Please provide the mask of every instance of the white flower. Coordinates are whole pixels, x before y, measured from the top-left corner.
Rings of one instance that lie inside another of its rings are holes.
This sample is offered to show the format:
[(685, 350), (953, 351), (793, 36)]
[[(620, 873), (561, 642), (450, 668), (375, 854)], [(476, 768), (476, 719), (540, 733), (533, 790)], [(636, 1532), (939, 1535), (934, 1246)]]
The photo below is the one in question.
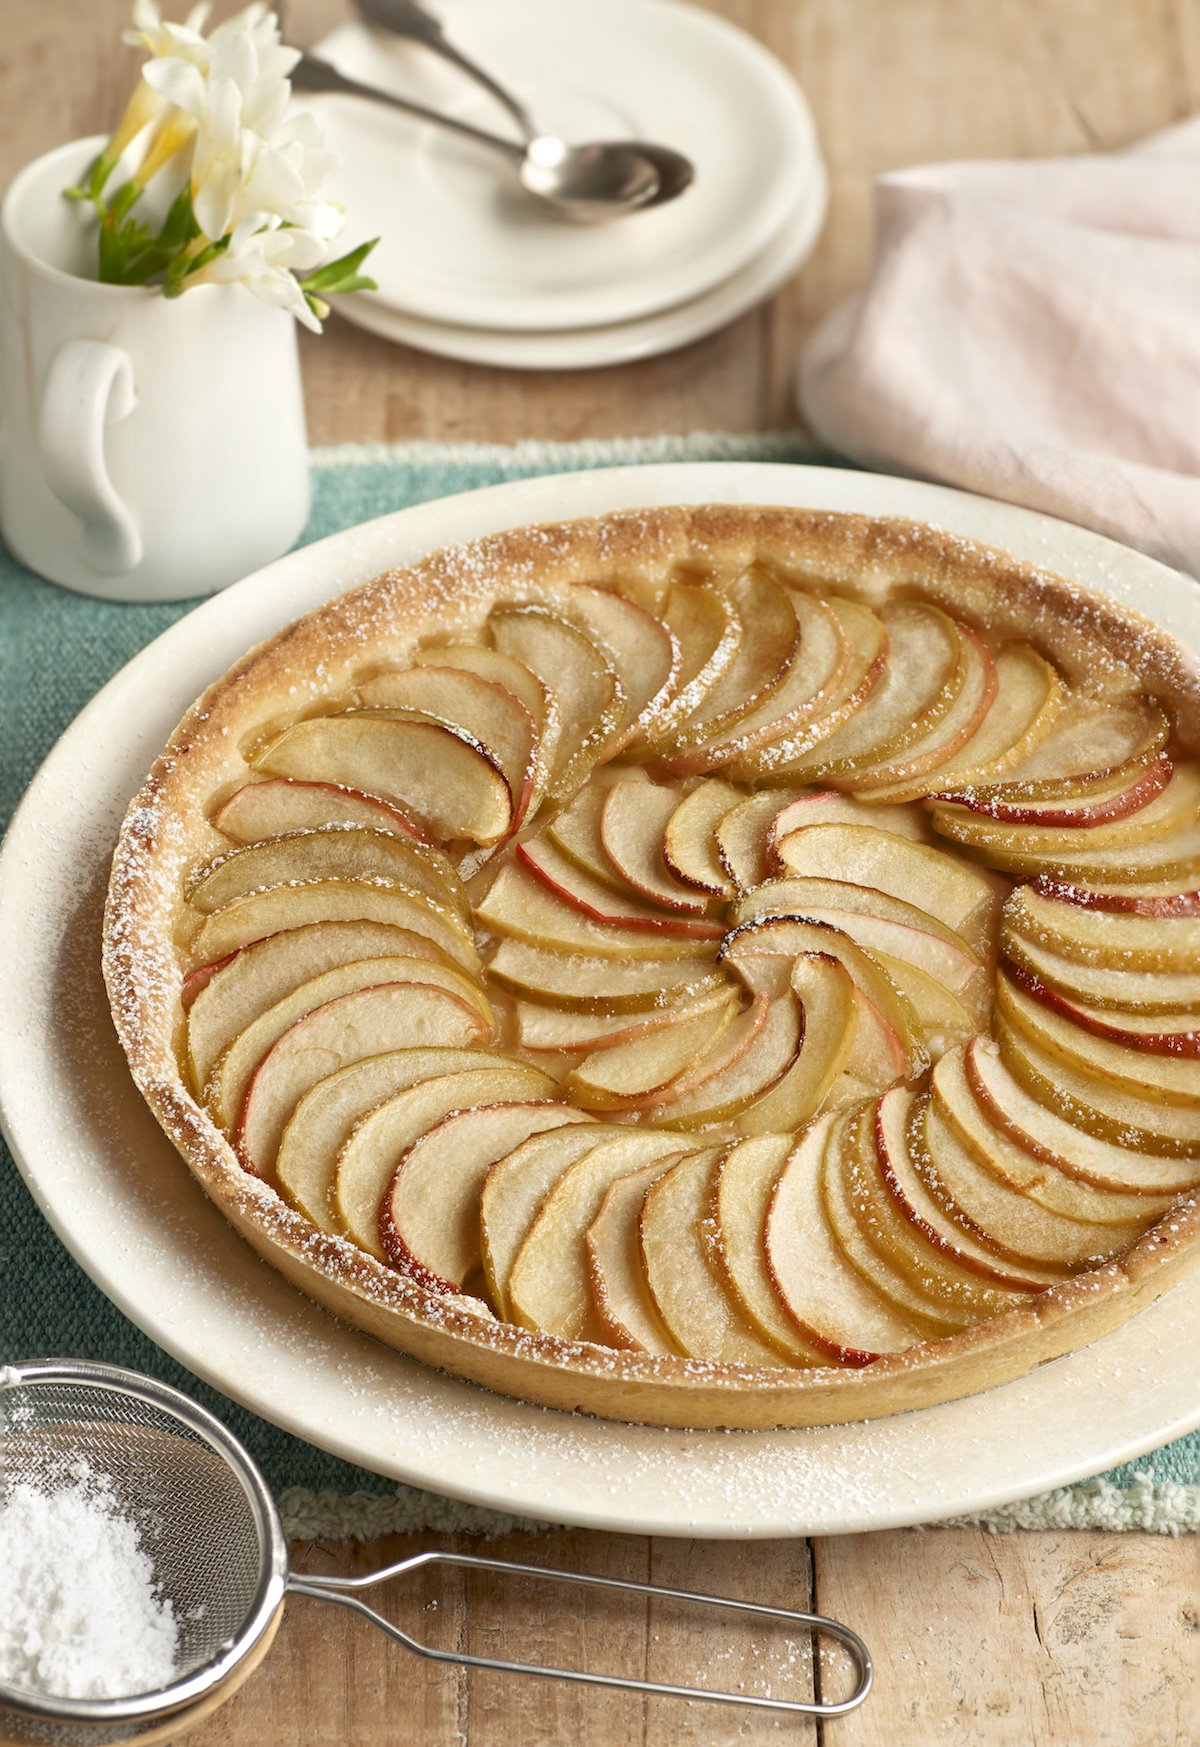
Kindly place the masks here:
[(206, 59), (209, 46), (202, 35), (203, 27), (211, 11), (209, 0), (203, 0), (193, 7), (182, 25), (163, 21), (156, 0), (133, 0), (133, 29), (123, 33), (122, 40), (131, 46), (145, 48), (151, 56), (178, 54), (186, 58)]
[(297, 274), (306, 274), (319, 264), (325, 251), (323, 240), (302, 230), (262, 224), (257, 217), (244, 219), (233, 232), (226, 248), (209, 263), (188, 277), (188, 286), (201, 283), (239, 283), (269, 304), (287, 309), (313, 331), (321, 332), (321, 323), (309, 307), (297, 279)]

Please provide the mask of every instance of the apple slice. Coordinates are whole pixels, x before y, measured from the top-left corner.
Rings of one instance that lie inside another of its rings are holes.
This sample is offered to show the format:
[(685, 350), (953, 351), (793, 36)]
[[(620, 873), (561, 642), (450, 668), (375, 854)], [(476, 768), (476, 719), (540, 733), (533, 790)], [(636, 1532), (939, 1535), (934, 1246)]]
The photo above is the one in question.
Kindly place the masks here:
[(930, 730), (877, 762), (864, 762), (841, 773), (836, 780), (849, 789), (875, 792), (924, 778), (926, 787), (930, 786), (930, 776), (958, 754), (980, 730), (990, 712), (998, 691), (998, 679), (991, 651), (968, 625), (957, 623), (963, 661), (956, 681), (952, 683), (953, 696), (935, 716)]
[(736, 722), (729, 737), (707, 743), (694, 755), (679, 754), (675, 761), (679, 766), (702, 765), (710, 769), (769, 744), (774, 744), (801, 730), (804, 724), (831, 708), (850, 666), (850, 645), (838, 612), (830, 604), (792, 588), (788, 596), (800, 630), (799, 644), (781, 682), (758, 707)]
[(1096, 1072), (1068, 1063), (1016, 1028), (999, 1010), (993, 1019), (993, 1030), (1005, 1064), (1035, 1100), (1073, 1126), (1093, 1136), (1138, 1150), (1177, 1160), (1195, 1160), (1200, 1152), (1200, 1102), (1183, 1107), (1142, 1098)]
[(614, 751), (652, 733), (679, 684), (683, 656), (677, 639), (668, 626), (625, 595), (615, 591), (588, 585), (575, 585), (570, 596), (570, 611), (582, 620), (586, 631), (614, 663), (625, 700), (624, 716), (612, 746)]
[(220, 807), (213, 817), (214, 827), (238, 843), (250, 843), (332, 825), (360, 825), (375, 831), (389, 831), (418, 842), (426, 841), (415, 823), (397, 807), (381, 798), (330, 783), (268, 777), (242, 785)]
[(1065, 1277), (1099, 1263), (1124, 1247), (1120, 1230), (1057, 1216), (1001, 1181), (984, 1168), (942, 1114), (936, 1101), (926, 1101), (912, 1156), (926, 1186), (955, 1224), (1018, 1265), (1030, 1261)]
[(774, 1186), (795, 1143), (790, 1134), (772, 1134), (738, 1141), (720, 1153), (711, 1182), (710, 1203), (700, 1229), (708, 1260), (757, 1334), (794, 1365), (821, 1363), (824, 1355), (799, 1331), (776, 1292), (765, 1260), (764, 1237), (767, 1212)]
[(710, 967), (697, 965), (687, 960), (663, 958), (639, 959), (624, 963), (609, 956), (589, 957), (580, 952), (548, 950), (517, 939), (502, 939), (486, 970), (490, 980), (512, 993), (565, 1011), (608, 1015), (644, 1013), (654, 1009), (672, 1009), (721, 989), (725, 979)]
[(494, 1036), (494, 1020), (485, 998), (461, 971), (420, 958), (392, 956), (358, 960), (332, 968), (291, 990), (248, 1025), (228, 1044), (202, 1086), (202, 1098), (210, 1116), (228, 1134), (236, 1123), (257, 1065), (280, 1037), (304, 1015), (341, 996), (382, 985), (419, 985), (447, 989), (479, 1014), (482, 1038)]
[(967, 1069), (967, 1057), (984, 1040), (977, 1039), (970, 1045), (951, 1050), (938, 1061), (931, 1076), (931, 1093), (938, 1113), (973, 1159), (996, 1182), (1079, 1231), (1091, 1254), (1126, 1248), (1170, 1205), (1170, 1196), (1151, 1196), (1104, 1188), (1061, 1170), (1049, 1155), (1042, 1156), (1017, 1143), (1011, 1134), (992, 1119), (974, 1091)]
[(755, 712), (780, 689), (800, 645), (800, 625), (788, 593), (764, 569), (754, 566), (724, 588), (723, 595), (733, 608), (741, 628), (736, 651), (724, 671), (714, 679), (696, 708), (674, 732), (657, 732), (650, 744), (656, 756), (664, 759), (724, 738), (745, 718)]
[(948, 792), (985, 777), (990, 780), (1027, 755), (1051, 731), (1063, 697), (1062, 682), (1053, 666), (1026, 644), (1005, 644), (994, 658), (994, 696), (964, 741), (960, 712), (954, 711), (921, 743), (911, 749), (910, 761), (921, 767), (905, 778), (857, 787), (863, 799), (895, 802), (915, 800), (934, 790)]
[(325, 879), (366, 881), (423, 894), (436, 903), (451, 908), (466, 922), (469, 918), (469, 906), (459, 878), (451, 863), (440, 851), (387, 833), (351, 826), (330, 826), (238, 847), (197, 870), (188, 884), (187, 897), (193, 908), (205, 916), (252, 892), (280, 885), (297, 885)]
[(682, 800), (664, 827), (662, 851), (665, 865), (679, 880), (704, 892), (723, 897), (732, 894), (733, 884), (716, 855), (715, 831), (720, 819), (741, 799), (740, 790), (718, 779), (703, 782)]
[(677, 928), (682, 918), (662, 918), (677, 927), (643, 927), (598, 921), (556, 891), (520, 862), (504, 866), (485, 897), (476, 906), (476, 920), (497, 936), (517, 939), (546, 950), (619, 959), (680, 959), (712, 961), (715, 942), (709, 934), (697, 935), (690, 924), (686, 934)]
[(781, 871), (777, 850), (779, 840), (793, 831), (812, 824), (868, 824), (919, 843), (930, 843), (931, 835), (925, 810), (916, 806), (900, 804), (876, 804), (831, 789), (812, 789), (781, 807), (771, 824), (765, 855), (767, 869), (772, 875)]
[(989, 1121), (1035, 1158), (1083, 1182), (1113, 1192), (1157, 1198), (1182, 1193), (1200, 1181), (1200, 1167), (1194, 1158), (1174, 1158), (1139, 1149), (1133, 1144), (1109, 1140), (1075, 1126), (1053, 1107), (1040, 1102), (1011, 1071), (999, 1047), (989, 1039), (975, 1038), (965, 1051), (964, 1065), (970, 1088)]
[(602, 841), (600, 829), (601, 815), (613, 780), (617, 780), (616, 770), (602, 769), (594, 773), (579, 794), (544, 825), (540, 834), (577, 867), (613, 891), (628, 893), (628, 883), (612, 864)]
[(645, 1283), (658, 1313), (677, 1345), (691, 1358), (744, 1365), (784, 1367), (789, 1359), (763, 1339), (708, 1261), (701, 1233), (710, 1202), (711, 1184), (720, 1149), (708, 1148), (686, 1155), (652, 1184), (644, 1197), (639, 1223), (639, 1239)]
[[(1087, 1030), (1079, 1029), (1050, 1003), (1038, 1000), (1021, 982), (1001, 971), (997, 981), (997, 1009), (1016, 1031), (1056, 1062), (1132, 1095), (1200, 1110), (1200, 1070), (1194, 1057), (1124, 1046)], [(1200, 1123), (1196, 1135), (1200, 1144)]]
[(1147, 807), (1165, 788), (1173, 775), (1173, 761), (1164, 751), (1150, 764), (1131, 773), (1118, 773), (1116, 777), (1074, 796), (1043, 801), (1014, 802), (981, 795), (966, 787), (961, 793), (947, 792), (933, 797), (956, 817), (963, 808), (980, 819), (1010, 825), (1034, 825), (1046, 828), (1080, 829), (1097, 827), (1125, 819)]
[(383, 712), (361, 710), (299, 720), (253, 755), (252, 764), (269, 773), (331, 782), (380, 795), (415, 816), (424, 832), (438, 839), (467, 839), (486, 846), (499, 841), (512, 827), (514, 805), (508, 782), (485, 748), (460, 729), (443, 722)]
[(288, 1202), (324, 1231), (337, 1232), (341, 1228), (329, 1199), (339, 1151), (358, 1122), (374, 1108), (412, 1086), (436, 1077), (493, 1066), (494, 1058), (478, 1048), (417, 1047), (367, 1056), (321, 1079), (299, 1099), (284, 1128), (276, 1158), (275, 1170), (279, 1190)]
[(383, 1251), (393, 1266), (435, 1290), (469, 1291), (478, 1295), (482, 1277), (479, 1220), (480, 1195), (488, 1171), (495, 1162), (532, 1135), (587, 1121), (582, 1113), (566, 1105), (542, 1100), (487, 1104), (453, 1111), (412, 1143), (400, 1159), (381, 1202), (379, 1233)]
[(646, 1037), (730, 1003), (732, 990), (723, 985), (677, 1008), (667, 1007), (639, 1013), (615, 1014), (569, 1012), (521, 1001), (515, 1003), (516, 1040), (522, 1049), (534, 1052), (576, 1057)]
[(1117, 913), (1170, 917), (1181, 916), (1200, 916), (1200, 891), (1193, 882), (1189, 890), (1186, 882), (1173, 883), (1160, 889), (1151, 882), (1141, 886), (1123, 886), (1116, 882), (1097, 882), (1086, 888), (1039, 874), (1030, 884), (1030, 889), (1049, 899)]
[(452, 644), (429, 646), (414, 653), (412, 659), (417, 666), (453, 667), (474, 674), (499, 686), (517, 698), (533, 721), (537, 734), (536, 762), (530, 812), (541, 801), (557, 762), (561, 735), (561, 716), (557, 696), (523, 662), (498, 650), (482, 646)]
[(356, 1126), (338, 1153), (330, 1200), (345, 1236), (377, 1258), (386, 1259), (380, 1235), (381, 1205), (398, 1163), (409, 1146), (453, 1111), (476, 1108), (484, 1104), (554, 1098), (557, 1089), (553, 1080), (535, 1068), (513, 1062), (431, 1079), (401, 1092), (365, 1116)]
[(986, 949), (999, 899), (995, 885), (950, 854), (864, 825), (812, 825), (792, 833), (779, 844), (780, 859), (791, 874), (842, 881), (888, 894), (936, 915), (963, 937), (972, 950)]
[(674, 693), (657, 715), (654, 737), (668, 736), (701, 706), (736, 656), (744, 630), (732, 600), (718, 590), (698, 584), (675, 583), (668, 593), (661, 616), (679, 648), (680, 662)]
[[(855, 915), (888, 924), (887, 943), (896, 956), (907, 956), (960, 991), (978, 978), (984, 968), (982, 959), (968, 946), (962, 934), (918, 904), (867, 886), (829, 878), (786, 875), (774, 877), (738, 900), (732, 915), (737, 922), (771, 914), (809, 914), (812, 909), (835, 912), (848, 919)], [(903, 929), (915, 936), (932, 936), (939, 949), (930, 957), (931, 949), (923, 939), (911, 941), (900, 951)], [(840, 919), (834, 926), (849, 928)]]
[(974, 1033), (990, 1014), (990, 991), (970, 1008), (935, 976), (914, 962), (874, 949), (873, 956), (916, 1015), (928, 1052), (933, 1059)]
[(1129, 842), (1086, 850), (1045, 848), (1024, 850), (980, 848), (965, 843), (961, 847), (966, 854), (1017, 875), (1048, 875), (1059, 880), (1077, 881), (1082, 884), (1157, 885), (1170, 881), (1194, 886), (1200, 864), (1200, 822), (1189, 820), (1166, 836), (1145, 842)]
[(828, 1101), (852, 1054), (859, 1017), (855, 986), (845, 965), (833, 955), (805, 954), (791, 962), (790, 985), (801, 1012), (800, 1051), (780, 1080), (735, 1120), (738, 1133), (746, 1137), (796, 1131), (813, 1119)]
[(887, 632), (880, 618), (866, 606), (834, 596), (827, 603), (837, 619), (848, 650), (848, 660), (836, 686), (819, 711), (806, 716), (770, 740), (760, 740), (726, 761), (732, 775), (750, 782), (768, 779), (782, 783), (793, 782), (792, 763), (799, 767), (807, 757), (861, 710), (884, 677), (887, 655)]
[(627, 887), (645, 899), (684, 914), (704, 915), (713, 901), (675, 878), (662, 858), (665, 827), (678, 808), (680, 797), (677, 788), (628, 779), (617, 783), (607, 792), (599, 819), (599, 834), (610, 865)]
[(513, 829), (520, 825), (528, 809), (538, 769), (538, 733), (534, 718), (515, 694), (493, 681), (457, 667), (425, 664), (397, 672), (381, 672), (358, 684), (360, 704), (368, 708), (419, 711), (422, 716), (455, 726), (488, 751), (494, 766), (502, 772), (514, 802)]
[(958, 932), (914, 904), (865, 886), (811, 877), (783, 877), (759, 887), (736, 907), (737, 919), (776, 912), (803, 916), (837, 928), (871, 952), (880, 952), (909, 963), (942, 983), (948, 990), (973, 1002), (990, 1000), (990, 986), (984, 962)]
[(606, 1342), (623, 1350), (645, 1351), (663, 1356), (678, 1356), (680, 1351), (661, 1321), (645, 1282), (638, 1239), (638, 1223), (644, 1197), (651, 1184), (675, 1162), (670, 1155), (619, 1178), (611, 1184), (585, 1236), (591, 1306)]
[(927, 1062), (920, 1026), (915, 1013), (875, 959), (841, 931), (826, 924), (813, 923), (803, 916), (767, 914), (740, 922), (723, 943), (718, 962), (735, 970), (752, 986), (759, 976), (755, 961), (766, 955), (795, 959), (804, 953), (826, 953), (843, 962), (865, 1001), (879, 1020), (879, 1042), (885, 1047), (890, 1079), (899, 1074), (919, 1072)]
[(719, 922), (664, 911), (648, 902), (611, 891), (564, 857), (552, 844), (544, 840), (535, 839), (517, 845), (516, 857), (554, 896), (594, 922), (623, 929), (635, 929), (700, 939), (719, 940), (724, 930)]
[(1060, 1271), (1029, 1260), (1007, 1261), (948, 1217), (917, 1168), (913, 1148), (920, 1138), (924, 1099), (908, 1087), (895, 1087), (883, 1095), (873, 1108), (873, 1140), (876, 1165), (886, 1192), (881, 1203), (884, 1216), (874, 1236), (891, 1252), (898, 1265), (927, 1292), (948, 1304), (966, 1307), (982, 1316), (991, 1316), (1022, 1302), (1062, 1277)]
[(1014, 931), (1004, 929), (1003, 948), (1006, 960), (1071, 1000), (1083, 1002), (1100, 1009), (1141, 1016), (1168, 1015), (1179, 1012), (1195, 1012), (1200, 1005), (1200, 974), (1193, 972), (1138, 972), (1082, 964), (1036, 945)]
[(531, 1137), (495, 1163), (487, 1173), (480, 1198), (480, 1236), (482, 1257), (490, 1298), (504, 1319), (511, 1320), (506, 1288), (511, 1270), (525, 1237), (548, 1193), (567, 1169), (606, 1140), (629, 1133), (624, 1128), (590, 1121)]
[(261, 1060), (249, 1084), (234, 1140), (241, 1162), (251, 1172), (271, 1182), (282, 1133), (298, 1102), (319, 1080), (358, 1059), (396, 1049), (429, 1046), (461, 1047), (485, 1037), (487, 1029), (477, 1010), (451, 991), (427, 985), (401, 983), (382, 985), (347, 994), (307, 1013), (282, 1034)]
[(991, 864), (1002, 867), (1024, 863), (1027, 859), (1071, 861), (1078, 853), (1111, 852), (1115, 861), (1128, 848), (1161, 840), (1192, 823), (1200, 812), (1200, 766), (1182, 763), (1167, 784), (1143, 806), (1110, 822), (1095, 821), (1073, 829), (1039, 823), (998, 821), (962, 807), (935, 805), (932, 814), (934, 827), (941, 836), (985, 855)]
[(807, 1340), (829, 1359), (846, 1366), (865, 1366), (884, 1353), (903, 1351), (937, 1334), (944, 1325), (905, 1314), (859, 1274), (837, 1243), (826, 1214), (822, 1190), (822, 1167), (826, 1145), (836, 1140), (847, 1118), (825, 1115), (807, 1128), (798, 1138), (775, 1183), (769, 1200), (764, 1235), (764, 1252), (771, 1281), (786, 1310)]
[(591, 1110), (616, 1110), (660, 1092), (712, 1048), (733, 1019), (737, 1009), (737, 997), (731, 989), (724, 1003), (707, 1007), (690, 1016), (677, 1016), (673, 1022), (626, 1041), (595, 1050), (567, 1076), (566, 1085), (578, 1105)]
[(1007, 901), (1002, 919), (1005, 936), (1012, 932), (1073, 962), (1117, 970), (1189, 972), (1200, 971), (1200, 924), (1190, 916), (1169, 917), (1128, 914), (1052, 899), (1028, 887), (1018, 887)]
[(630, 1130), (593, 1148), (565, 1170), (550, 1190), (526, 1233), (508, 1276), (506, 1292), (510, 1318), (525, 1327), (566, 1338), (604, 1343), (605, 1331), (593, 1308), (590, 1290), (586, 1235), (614, 1181), (650, 1163), (677, 1157), (681, 1149), (678, 1136)]
[(828, 1223), (842, 1254), (864, 1281), (900, 1313), (940, 1334), (956, 1333), (984, 1316), (969, 1292), (957, 1303), (944, 1291), (938, 1291), (898, 1261), (894, 1234), (887, 1230), (898, 1223), (880, 1183), (871, 1143), (872, 1108), (869, 1104), (850, 1115), (825, 1146), (821, 1169), (821, 1197)]
[[(1004, 967), (1008, 981), (1082, 1033), (1088, 1033), (1124, 1050), (1195, 1060), (1200, 1056), (1200, 1031), (1195, 1010), (1164, 1015), (1115, 1014), (1069, 1000), (1021, 966), (1010, 964)], [(1086, 1042), (1081, 1037), (1077, 1049), (1086, 1049)]]
[(363, 959), (397, 955), (448, 966), (452, 962), (431, 942), (411, 932), (378, 923), (320, 923), (275, 934), (202, 969), (210, 973), (186, 1007), (188, 1063), (193, 1086), (202, 1088), (219, 1056), (246, 1027), (299, 985), (331, 969)]
[(751, 890), (769, 878), (768, 851), (775, 820), (788, 805), (787, 791), (765, 790), (751, 795), (734, 806), (718, 820), (713, 835), (717, 857), (739, 893)]
[(560, 749), (547, 793), (559, 800), (574, 795), (593, 766), (608, 754), (625, 718), (626, 701), (614, 663), (580, 627), (556, 610), (535, 603), (497, 605), (488, 616), (488, 627), (498, 650), (524, 663), (557, 697), (561, 720)]
[[(682, 1075), (658, 1094), (647, 1110), (648, 1119), (670, 1127), (689, 1130), (740, 1117), (782, 1080), (796, 1061), (801, 1041), (801, 1019), (795, 1000), (790, 997), (767, 1002), (765, 1015), (745, 1048), (718, 1072), (710, 1071), (712, 1060), (728, 1048), (728, 1039), (735, 1035), (737, 1021), (728, 1028), (710, 1055), (702, 1059), (691, 1073)], [(754, 1007), (741, 1017), (749, 1026)]]
[(456, 912), (419, 893), (365, 881), (327, 879), (296, 885), (281, 885), (249, 893), (205, 918), (192, 943), (193, 953), (202, 960), (214, 960), (277, 933), (319, 923), (376, 923), (420, 934), (449, 959), (477, 977), (480, 967), (474, 941)]
[(1123, 699), (1102, 699), (1075, 692), (1063, 700), (1054, 724), (1026, 756), (993, 779), (974, 781), (968, 785), (972, 798), (1020, 804), (1084, 796), (1120, 777), (1129, 777), (1156, 761), (1169, 736), (1169, 724), (1158, 704), (1134, 695)]
[(895, 760), (912, 745), (928, 735), (948, 715), (965, 684), (969, 670), (964, 638), (951, 618), (935, 606), (918, 601), (898, 601), (881, 607), (879, 614), (888, 635), (887, 657), (883, 675), (860, 710), (792, 767), (798, 781), (854, 777), (861, 767)]

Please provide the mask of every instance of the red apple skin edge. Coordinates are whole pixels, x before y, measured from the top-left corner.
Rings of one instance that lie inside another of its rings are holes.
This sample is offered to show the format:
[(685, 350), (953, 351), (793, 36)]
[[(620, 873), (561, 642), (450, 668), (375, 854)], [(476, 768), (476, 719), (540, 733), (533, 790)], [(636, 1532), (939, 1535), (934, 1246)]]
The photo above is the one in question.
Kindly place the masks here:
[(874, 1141), (881, 1174), (889, 1192), (900, 1208), (904, 1217), (934, 1247), (964, 1269), (985, 1279), (994, 1279), (1012, 1289), (1038, 1293), (1044, 1290), (1044, 1282), (1026, 1280), (1016, 1274), (1002, 1273), (998, 1268), (994, 1273), (981, 1261), (967, 1253), (956, 1250), (909, 1205), (891, 1162), (883, 1126), (882, 1107), (887, 1094), (877, 1102), (874, 1119)]
[(515, 855), (539, 881), (563, 901), (592, 920), (601, 924), (644, 931), (716, 939), (722, 938), (723, 930), (720, 924), (671, 916), (643, 918), (612, 915), (599, 910), (556, 881), (538, 860), (535, 845), (518, 844)]
[(1138, 896), (1132, 893), (1097, 891), (1046, 875), (1039, 875), (1029, 882), (1030, 889), (1047, 899), (1086, 908), (1153, 917), (1200, 916), (1200, 889), (1175, 894), (1152, 896)]
[(929, 798), (943, 803), (960, 805), (975, 813), (1006, 823), (1064, 828), (1081, 828), (1109, 822), (1129, 816), (1150, 804), (1166, 786), (1173, 772), (1171, 759), (1164, 754), (1135, 776), (1128, 786), (1102, 802), (1090, 803), (1083, 799), (1074, 807), (1067, 803), (1045, 805), (1040, 808), (1016, 802), (982, 798), (972, 794), (970, 790), (942, 793)]
[(184, 1013), (188, 1012), (195, 999), (217, 972), (232, 962), (239, 954), (242, 948), (238, 948), (218, 959), (194, 968), (184, 977), (180, 992), (180, 999)]
[(1004, 968), (1009, 978), (1035, 1000), (1080, 1029), (1115, 1045), (1140, 1052), (1200, 1059), (1200, 1030), (1148, 1033), (1128, 1031), (1105, 1023), (1079, 1008), (1022, 966), (1005, 959)]

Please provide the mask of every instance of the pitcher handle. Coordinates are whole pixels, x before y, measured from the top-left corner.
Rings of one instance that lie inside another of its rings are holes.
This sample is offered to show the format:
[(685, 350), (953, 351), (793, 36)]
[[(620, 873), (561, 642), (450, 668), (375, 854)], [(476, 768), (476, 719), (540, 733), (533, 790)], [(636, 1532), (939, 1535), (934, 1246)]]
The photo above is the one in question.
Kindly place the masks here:
[(55, 496), (80, 519), (85, 556), (96, 569), (115, 575), (131, 571), (142, 561), (143, 545), (138, 526), (109, 477), (104, 451), (104, 428), (127, 417), (137, 403), (132, 365), (127, 353), (110, 343), (81, 338), (64, 344), (52, 359), (42, 394), (38, 432), (39, 450), (46, 479)]

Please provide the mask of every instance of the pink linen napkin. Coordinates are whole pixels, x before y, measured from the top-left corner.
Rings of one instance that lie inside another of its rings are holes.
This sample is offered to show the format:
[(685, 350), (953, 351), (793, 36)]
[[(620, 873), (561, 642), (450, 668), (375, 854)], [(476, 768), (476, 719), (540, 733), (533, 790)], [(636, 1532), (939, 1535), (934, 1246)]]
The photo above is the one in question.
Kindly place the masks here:
[(807, 342), (796, 389), (805, 419), (830, 446), (872, 467), (931, 478), (1090, 526), (1200, 577), (1200, 120), (1199, 115), (1124, 152), (1035, 161), (962, 162), (886, 174), (876, 185), (877, 254), (865, 291), (834, 311)]

